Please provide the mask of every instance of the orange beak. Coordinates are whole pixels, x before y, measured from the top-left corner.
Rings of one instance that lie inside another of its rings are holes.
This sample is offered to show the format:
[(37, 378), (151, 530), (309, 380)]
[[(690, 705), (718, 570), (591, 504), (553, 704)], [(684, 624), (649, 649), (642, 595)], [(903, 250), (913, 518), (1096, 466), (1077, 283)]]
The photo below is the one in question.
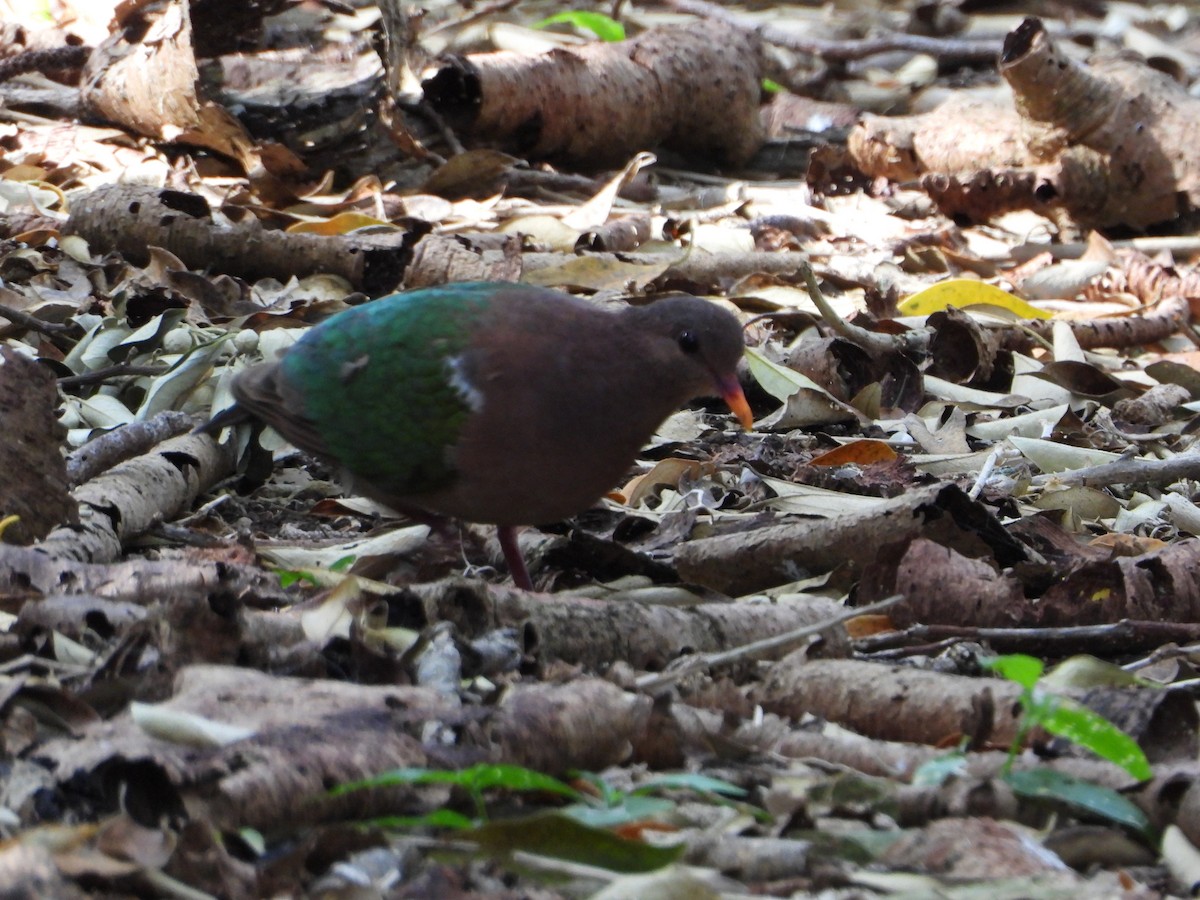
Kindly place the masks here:
[(716, 385), (719, 393), (741, 424), (744, 430), (749, 431), (753, 428), (754, 418), (742, 389), (735, 376), (718, 377)]

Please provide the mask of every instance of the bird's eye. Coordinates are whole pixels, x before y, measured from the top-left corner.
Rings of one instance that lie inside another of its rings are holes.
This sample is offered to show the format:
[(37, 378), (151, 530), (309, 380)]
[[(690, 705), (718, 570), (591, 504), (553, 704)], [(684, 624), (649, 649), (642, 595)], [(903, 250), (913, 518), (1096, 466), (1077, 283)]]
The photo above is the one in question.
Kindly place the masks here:
[(690, 354), (696, 352), (699, 348), (699, 339), (693, 331), (689, 330), (684, 330), (678, 336), (677, 341), (679, 346), (684, 353)]

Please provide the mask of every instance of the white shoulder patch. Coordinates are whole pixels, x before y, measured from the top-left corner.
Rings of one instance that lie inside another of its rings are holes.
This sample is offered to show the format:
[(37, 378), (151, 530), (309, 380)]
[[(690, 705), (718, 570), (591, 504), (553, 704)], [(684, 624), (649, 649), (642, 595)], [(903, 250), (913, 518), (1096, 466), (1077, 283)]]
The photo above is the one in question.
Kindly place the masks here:
[(485, 400), (483, 393), (473, 384), (466, 372), (466, 362), (462, 355), (446, 357), (446, 364), (449, 383), (472, 412), (479, 412), (483, 408)]

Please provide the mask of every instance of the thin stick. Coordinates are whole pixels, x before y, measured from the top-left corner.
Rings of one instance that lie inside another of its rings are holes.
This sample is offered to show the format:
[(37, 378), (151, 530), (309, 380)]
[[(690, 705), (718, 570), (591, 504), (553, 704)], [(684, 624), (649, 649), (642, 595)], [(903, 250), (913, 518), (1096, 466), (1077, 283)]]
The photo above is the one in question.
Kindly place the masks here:
[(653, 692), (667, 686), (694, 672), (750, 657), (817, 635), (853, 618), (876, 613), (897, 603), (905, 596), (897, 594), (866, 606), (849, 609), (825, 621), (759, 640), (728, 650), (709, 653), (699, 653), (681, 657), (672, 663), (670, 671), (643, 676), (634, 683), (642, 691)]

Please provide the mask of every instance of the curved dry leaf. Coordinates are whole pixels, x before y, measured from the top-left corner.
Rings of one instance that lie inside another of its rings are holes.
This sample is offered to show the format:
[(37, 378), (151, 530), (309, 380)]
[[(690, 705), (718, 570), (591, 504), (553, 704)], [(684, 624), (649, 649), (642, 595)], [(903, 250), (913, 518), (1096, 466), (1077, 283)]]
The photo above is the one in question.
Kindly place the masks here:
[(1012, 435), (1008, 439), (1011, 444), (1042, 471), (1048, 474), (1073, 470), (1115, 461), (1122, 458), (1121, 454), (1100, 450), (1076, 447), (1052, 441)]
[(219, 722), (194, 714), (135, 701), (130, 703), (129, 712), (135, 724), (150, 736), (172, 743), (200, 747), (219, 747), (249, 738), (255, 734), (255, 730)]
[(889, 462), (897, 458), (897, 453), (889, 444), (883, 441), (870, 439), (862, 439), (852, 441), (812, 458), (810, 464), (816, 466), (840, 466), (849, 464), (866, 465), (881, 462)]
[(1068, 403), (1055, 406), (1008, 418), (998, 418), (986, 421), (976, 421), (966, 428), (967, 435), (984, 440), (997, 441), (1014, 434), (1020, 436), (1034, 438), (1048, 434), (1070, 410)]
[(1094, 521), (1116, 517), (1121, 509), (1121, 505), (1111, 494), (1096, 488), (1077, 486), (1064, 487), (1066, 488), (1044, 490), (1040, 495), (1030, 501), (1034, 507), (1044, 510), (1066, 510), (1084, 521)]
[(217, 340), (196, 348), (185, 356), (167, 372), (152, 378), (146, 395), (135, 416), (136, 420), (143, 421), (164, 410), (181, 409), (184, 398), (209, 377), (214, 359), (224, 351), (224, 341)]
[(1097, 260), (1067, 260), (1036, 271), (1021, 280), (1019, 287), (1022, 294), (1031, 300), (1072, 299), (1076, 297), (1109, 268), (1109, 262)]
[(276, 565), (292, 570), (317, 569), (328, 569), (335, 563), (349, 556), (358, 557), (388, 555), (403, 555), (413, 552), (424, 543), (430, 532), (429, 525), (414, 525), (408, 527), (393, 529), (380, 534), (332, 545), (317, 546), (277, 543), (260, 543), (257, 548), (260, 556)]
[(1014, 393), (1004, 394), (973, 388), (948, 381), (926, 374), (924, 380), (927, 392), (942, 400), (948, 400), (967, 411), (1003, 409), (1011, 409), (1030, 403), (1030, 397)]
[(595, 291), (608, 290), (624, 291), (634, 287), (640, 290), (657, 278), (678, 261), (678, 258), (662, 258), (657, 255), (655, 261), (645, 257), (643, 262), (629, 262), (606, 256), (564, 256), (563, 264), (522, 272), (520, 283), (549, 287), (570, 287), (590, 289)]
[(1162, 500), (1155, 500), (1147, 499), (1134, 506), (1120, 510), (1112, 526), (1114, 531), (1126, 533), (1131, 533), (1140, 529), (1151, 528), (1161, 522), (1163, 513), (1166, 508), (1166, 502)]

